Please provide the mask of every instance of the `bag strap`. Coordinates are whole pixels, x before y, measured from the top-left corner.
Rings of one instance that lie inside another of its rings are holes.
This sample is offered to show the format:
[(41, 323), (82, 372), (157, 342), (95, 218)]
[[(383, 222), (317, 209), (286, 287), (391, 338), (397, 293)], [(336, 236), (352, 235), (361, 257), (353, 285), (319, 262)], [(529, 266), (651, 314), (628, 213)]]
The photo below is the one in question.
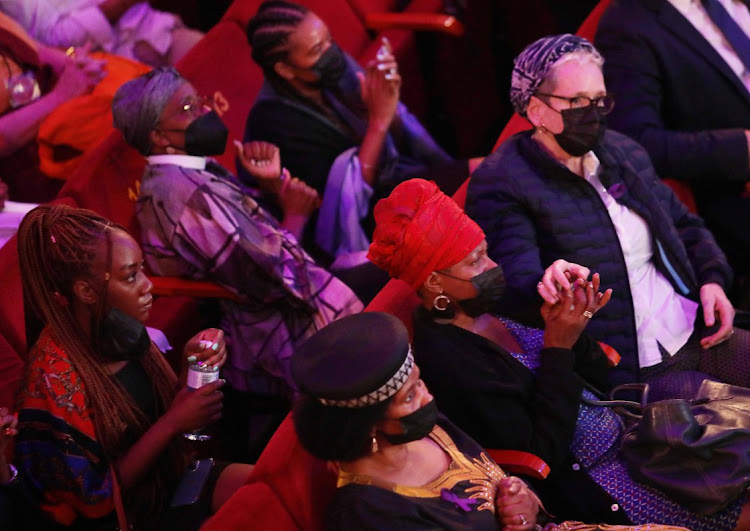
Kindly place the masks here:
[(122, 499), (119, 481), (114, 465), (110, 465), (110, 469), (113, 489), (113, 499), (118, 522), (119, 530), (122, 531), (126, 531), (131, 529), (128, 522)]
[[(642, 411), (646, 407), (648, 400), (649, 385), (646, 383), (631, 383), (617, 386), (612, 389), (609, 394), (609, 400), (595, 400), (582, 397), (582, 402), (588, 405), (598, 407), (608, 407), (613, 409), (617, 414), (628, 419), (636, 421), (642, 419)], [(640, 402), (616, 399), (617, 395), (626, 391), (636, 391), (640, 392)]]

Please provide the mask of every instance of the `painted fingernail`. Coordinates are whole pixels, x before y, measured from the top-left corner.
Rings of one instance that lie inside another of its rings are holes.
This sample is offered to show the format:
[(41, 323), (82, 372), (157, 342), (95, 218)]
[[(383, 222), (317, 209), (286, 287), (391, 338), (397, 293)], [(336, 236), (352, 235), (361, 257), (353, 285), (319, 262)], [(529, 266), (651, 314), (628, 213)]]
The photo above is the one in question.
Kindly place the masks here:
[(199, 342), (199, 346), (202, 350), (203, 349), (209, 348), (212, 344), (212, 342), (207, 340), (202, 340)]
[(197, 359), (198, 358), (194, 355), (192, 355), (187, 358), (187, 361), (191, 363), (196, 361)]
[(218, 343), (213, 343), (212, 348), (215, 351), (217, 351), (219, 346)]
[(213, 371), (217, 371), (219, 370), (219, 366), (218, 364), (213, 366)]
[(204, 364), (204, 362), (203, 361), (199, 361), (197, 364), (200, 366), (203, 366)]

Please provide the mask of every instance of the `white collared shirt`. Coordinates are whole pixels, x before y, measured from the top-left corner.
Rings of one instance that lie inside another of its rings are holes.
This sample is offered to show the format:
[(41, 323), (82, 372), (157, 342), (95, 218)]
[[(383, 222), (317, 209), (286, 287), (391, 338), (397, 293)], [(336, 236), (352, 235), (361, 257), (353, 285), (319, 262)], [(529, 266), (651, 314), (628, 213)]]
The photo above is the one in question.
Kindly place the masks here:
[[(718, 53), (750, 92), (750, 73), (738, 56), (734, 49), (707, 13), (700, 0), (668, 0), (695, 28)], [(742, 30), (750, 37), (750, 11), (742, 0), (718, 0)]]
[(188, 155), (178, 154), (161, 154), (157, 155), (152, 155), (147, 157), (148, 165), (170, 164), (192, 169), (201, 170), (205, 170), (207, 159), (206, 157)]
[[(600, 162), (592, 151), (583, 156), (582, 162), (584, 178), (593, 186), (603, 201), (615, 228), (624, 257), (631, 289), (637, 335), (639, 362), (640, 367), (648, 367), (660, 363), (662, 358), (658, 343), (672, 356), (686, 343), (693, 332), (698, 304), (678, 294), (669, 282), (656, 268), (653, 262), (653, 239), (648, 226), (642, 217), (618, 202), (605, 188), (598, 177)], [(608, 279), (602, 279), (604, 287)]]

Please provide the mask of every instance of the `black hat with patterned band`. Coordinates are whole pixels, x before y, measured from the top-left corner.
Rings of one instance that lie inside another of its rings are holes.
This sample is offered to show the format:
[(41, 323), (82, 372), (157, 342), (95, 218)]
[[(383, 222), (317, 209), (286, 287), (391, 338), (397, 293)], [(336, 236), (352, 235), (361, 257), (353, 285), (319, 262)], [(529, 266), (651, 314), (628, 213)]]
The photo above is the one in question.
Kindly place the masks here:
[(404, 384), (411, 373), (414, 364), (406, 328), (397, 317), (379, 312), (366, 312), (345, 317), (330, 324), (312, 336), (298, 348), (291, 360), (291, 374), (300, 391), (315, 398), (325, 406), (353, 408), (367, 407), (383, 402), (395, 394)]

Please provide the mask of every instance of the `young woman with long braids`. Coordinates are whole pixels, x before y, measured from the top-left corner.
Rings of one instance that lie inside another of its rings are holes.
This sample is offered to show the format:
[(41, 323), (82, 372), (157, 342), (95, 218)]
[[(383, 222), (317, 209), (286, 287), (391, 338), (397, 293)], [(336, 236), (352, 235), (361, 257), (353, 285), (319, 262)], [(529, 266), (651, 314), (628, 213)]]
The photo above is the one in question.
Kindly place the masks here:
[[(90, 530), (116, 524), (114, 482), (118, 482), (129, 522), (139, 529), (172, 528), (178, 521), (181, 529), (189, 529), (224, 502), (244, 481), (252, 467), (239, 464), (215, 464), (196, 503), (178, 508), (169, 508), (170, 499), (190, 460), (181, 434), (214, 422), (220, 417), (223, 379), (192, 391), (179, 381), (155, 345), (151, 342), (143, 325), (152, 307), (151, 283), (143, 271), (143, 258), (138, 244), (125, 230), (90, 211), (59, 205), (45, 205), (30, 211), (19, 228), (19, 255), (26, 308), (45, 325), (39, 336), (26, 338), (32, 346), (18, 400), (19, 421), (16, 454), (19, 471), (38, 493), (44, 510), (56, 523)], [(227, 356), (222, 331), (210, 328), (197, 334), (185, 347), (185, 357), (221, 367)]]

